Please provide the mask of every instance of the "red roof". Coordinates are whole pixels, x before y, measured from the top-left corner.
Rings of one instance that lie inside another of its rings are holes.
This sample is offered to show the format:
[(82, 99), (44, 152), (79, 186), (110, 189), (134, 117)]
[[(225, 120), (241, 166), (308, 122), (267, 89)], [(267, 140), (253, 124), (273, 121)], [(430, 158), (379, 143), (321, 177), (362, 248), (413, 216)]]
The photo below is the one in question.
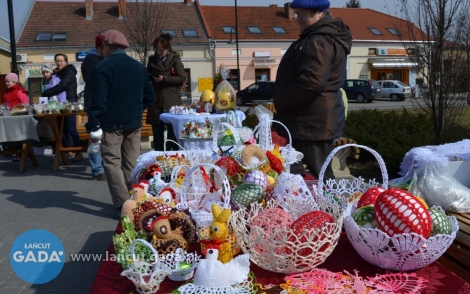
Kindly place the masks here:
[[(94, 12), (92, 20), (86, 20), (85, 1), (81, 2), (46, 2), (36, 1), (17, 45), (19, 47), (79, 46), (93, 45), (96, 35), (109, 29), (115, 29), (123, 31), (120, 27), (122, 20), (118, 20), (118, 2), (99, 2), (93, 1), (93, 8)], [(168, 12), (170, 16), (163, 29), (174, 29), (176, 33), (175, 43), (188, 43), (207, 42), (206, 34), (199, 18), (195, 3), (188, 5), (182, 2), (178, 3), (172, 2), (168, 2)], [(67, 33), (67, 40), (63, 41), (35, 41), (37, 34), (42, 32)], [(198, 37), (189, 38), (183, 36), (182, 29), (197, 29)], [(127, 9), (129, 10), (131, 3), (127, 3)]]
[[(284, 7), (279, 7), (275, 5), (265, 7), (254, 7), (238, 6), (238, 27), (239, 39), (244, 40), (268, 40), (297, 39), (300, 33), (299, 27), (294, 19), (288, 19), (284, 11)], [(350, 27), (354, 40), (390, 40), (399, 41), (401, 37), (393, 35), (387, 28), (394, 28), (409, 24), (402, 19), (370, 9), (364, 8), (330, 8), (329, 10), (334, 17), (340, 18)], [(202, 10), (212, 34), (212, 39), (230, 39), (230, 33), (224, 33), (221, 26), (235, 26), (235, 8), (232, 6), (202, 6)], [(262, 34), (251, 34), (247, 28), (249, 26), (257, 26), (261, 30)], [(272, 28), (276, 26), (283, 27), (287, 34), (276, 34)], [(369, 30), (369, 28), (376, 28), (382, 35), (376, 35)]]

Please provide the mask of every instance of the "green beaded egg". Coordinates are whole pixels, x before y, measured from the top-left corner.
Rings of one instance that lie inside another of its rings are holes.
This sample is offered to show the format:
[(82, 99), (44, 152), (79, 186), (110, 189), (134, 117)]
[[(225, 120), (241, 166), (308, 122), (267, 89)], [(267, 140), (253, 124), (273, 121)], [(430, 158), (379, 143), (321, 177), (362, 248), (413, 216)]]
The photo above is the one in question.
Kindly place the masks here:
[(352, 217), (355, 221), (360, 227), (369, 228), (377, 228), (377, 224), (375, 220), (374, 211), (374, 207), (372, 206), (363, 206), (358, 209), (352, 214)]
[(447, 234), (447, 235), (451, 234), (452, 230), (451, 224), (448, 217), (441, 210), (434, 208), (430, 208), (429, 211), (432, 221), (432, 230), (430, 236), (434, 236), (438, 234)]
[(238, 186), (234, 189), (232, 193), (231, 198), (232, 203), (243, 206), (249, 208), (251, 204), (257, 202), (261, 202), (265, 195), (264, 189), (260, 185), (248, 183), (246, 183)]

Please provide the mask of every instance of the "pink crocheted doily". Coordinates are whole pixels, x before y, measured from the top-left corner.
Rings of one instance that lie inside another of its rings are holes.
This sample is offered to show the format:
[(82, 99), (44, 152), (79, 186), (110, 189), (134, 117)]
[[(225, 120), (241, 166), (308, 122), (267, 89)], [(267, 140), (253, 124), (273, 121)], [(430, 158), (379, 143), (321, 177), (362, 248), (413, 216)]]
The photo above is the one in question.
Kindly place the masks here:
[(372, 277), (363, 278), (358, 276), (358, 271), (354, 270), (354, 275), (344, 270), (344, 274), (340, 272), (333, 272), (322, 269), (313, 269), (312, 271), (304, 273), (286, 276), (285, 280), (289, 286), (293, 289), (304, 291), (310, 294), (323, 293), (339, 293), (343, 294), (356, 293), (393, 293), (397, 294), (404, 293), (410, 294), (414, 293), (418, 294), (425, 286), (427, 279), (418, 276), (414, 273), (389, 273)]

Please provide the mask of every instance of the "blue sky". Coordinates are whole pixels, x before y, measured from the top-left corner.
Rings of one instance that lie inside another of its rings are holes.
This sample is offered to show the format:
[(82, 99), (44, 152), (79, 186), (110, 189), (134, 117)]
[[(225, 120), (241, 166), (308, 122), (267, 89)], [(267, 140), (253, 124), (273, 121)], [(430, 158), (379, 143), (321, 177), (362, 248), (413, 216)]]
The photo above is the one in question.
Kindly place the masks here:
[[(12, 0), (13, 4), (15, 25), (15, 31), (19, 33), (20, 26), (24, 21), (27, 16), (30, 5), (35, 0)], [(389, 14), (395, 15), (394, 5), (395, 0), (360, 0), (362, 8), (369, 8)], [(8, 13), (7, 4), (7, 0), (0, 0), (0, 36), (9, 39)], [(267, 6), (270, 4), (277, 4), (278, 6), (282, 6), (290, 0), (237, 0), (237, 6)], [(225, 5), (234, 6), (235, 0), (198, 0), (203, 5)], [(347, 1), (348, 0), (331, 0), (331, 7), (344, 7)], [(94, 0), (97, 2), (117, 2), (117, 0)], [(170, 0), (170, 2), (183, 2), (183, 0)], [(66, 0), (69, 1), (85, 2), (85, 0)], [(54, 0), (46, 0), (49, 1), (56, 1)]]

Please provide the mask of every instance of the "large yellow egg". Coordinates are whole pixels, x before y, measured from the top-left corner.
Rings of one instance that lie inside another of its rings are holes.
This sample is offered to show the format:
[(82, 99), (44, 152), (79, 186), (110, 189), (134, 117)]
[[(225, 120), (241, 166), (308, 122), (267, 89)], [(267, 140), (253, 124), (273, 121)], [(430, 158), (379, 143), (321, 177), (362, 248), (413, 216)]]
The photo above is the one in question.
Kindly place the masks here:
[(206, 90), (204, 90), (201, 95), (200, 100), (201, 101), (203, 102), (203, 105), (208, 102), (209, 102), (213, 105), (215, 101), (215, 96), (214, 92), (208, 89)]
[(218, 93), (216, 104), (216, 108), (220, 110), (224, 110), (233, 109), (235, 105), (234, 103), (235, 99), (234, 95), (231, 95), (230, 92), (226, 91), (222, 91)]

